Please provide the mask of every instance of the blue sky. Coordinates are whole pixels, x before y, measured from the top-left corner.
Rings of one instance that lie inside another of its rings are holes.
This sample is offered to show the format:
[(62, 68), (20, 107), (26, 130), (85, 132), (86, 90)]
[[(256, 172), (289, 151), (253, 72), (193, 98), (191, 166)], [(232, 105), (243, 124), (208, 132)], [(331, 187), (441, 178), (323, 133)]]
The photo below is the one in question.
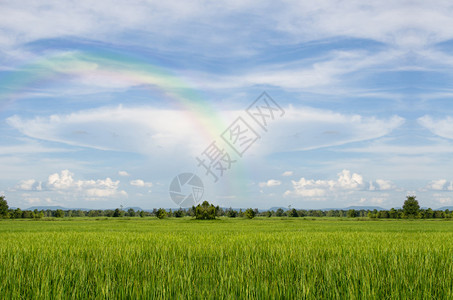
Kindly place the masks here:
[[(222, 206), (267, 208), (275, 206), (306, 208), (345, 207), (351, 205), (372, 205), (387, 208), (400, 206), (408, 193), (415, 193), (422, 206), (435, 208), (453, 205), (452, 161), (453, 143), (452, 69), (453, 59), (452, 5), (447, 2), (395, 1), (391, 3), (352, 1), (286, 1), (281, 3), (269, 1), (171, 1), (96, 1), (23, 2), (5, 1), (0, 4), (2, 15), (0, 26), (0, 191), (12, 206), (24, 208), (37, 205), (61, 205), (67, 207), (106, 208), (137, 206), (147, 209), (157, 207), (177, 207), (170, 198), (168, 191), (171, 180), (180, 173), (193, 172), (201, 178), (205, 186), (204, 199)], [(240, 157), (222, 142), (221, 135), (241, 115), (261, 137)], [(236, 161), (216, 182), (199, 167), (196, 159), (214, 141)], [(286, 113), (270, 122), (266, 132), (246, 116), (245, 110), (265, 90)]]

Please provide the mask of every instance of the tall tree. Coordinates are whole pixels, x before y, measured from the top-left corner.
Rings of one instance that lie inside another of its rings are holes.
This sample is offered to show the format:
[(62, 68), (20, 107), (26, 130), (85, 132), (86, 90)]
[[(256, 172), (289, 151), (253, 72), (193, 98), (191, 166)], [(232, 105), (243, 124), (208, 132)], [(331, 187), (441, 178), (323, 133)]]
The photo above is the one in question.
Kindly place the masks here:
[(5, 196), (0, 196), (0, 217), (5, 217), (7, 216), (9, 207), (5, 198)]
[(413, 218), (418, 217), (419, 211), (420, 211), (420, 207), (418, 202), (415, 198), (417, 197), (413, 196), (407, 196), (407, 198), (403, 206), (403, 211), (406, 217)]
[(199, 204), (195, 207), (193, 207), (195, 214), (196, 219), (208, 220), (217, 218), (216, 217), (216, 207), (208, 202), (209, 201), (204, 201), (201, 205)]
[(288, 216), (291, 217), (297, 217), (299, 216), (297, 210), (294, 208), (292, 208), (292, 209), (288, 211)]
[(133, 208), (129, 208), (127, 212), (128, 214), (128, 216), (133, 217), (135, 217), (136, 214), (134, 209)]
[(245, 216), (246, 217), (250, 219), (254, 218), (256, 214), (256, 213), (252, 208), (248, 208), (245, 212), (244, 214)]
[(121, 209), (116, 208), (113, 214), (113, 217), (123, 217), (124, 215), (124, 211)]
[(358, 214), (357, 214), (356, 210), (352, 209), (349, 209), (347, 213), (347, 217), (352, 218), (357, 217)]
[(55, 212), (55, 217), (58, 218), (63, 218), (64, 216), (64, 211), (60, 209), (57, 209)]
[(161, 208), (159, 208), (156, 212), (156, 217), (160, 219), (162, 219), (166, 217), (167, 215), (167, 213), (165, 209)]

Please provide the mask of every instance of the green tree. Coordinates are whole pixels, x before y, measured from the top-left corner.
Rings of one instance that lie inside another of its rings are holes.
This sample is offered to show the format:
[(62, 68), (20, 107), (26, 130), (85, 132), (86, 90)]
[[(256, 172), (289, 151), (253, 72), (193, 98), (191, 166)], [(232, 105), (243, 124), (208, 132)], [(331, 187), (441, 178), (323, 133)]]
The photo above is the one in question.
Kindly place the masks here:
[(131, 217), (135, 217), (136, 215), (135, 210), (133, 208), (129, 208), (127, 212), (127, 215)]
[(22, 218), (22, 210), (20, 208), (16, 208), (13, 213), (12, 216), (17, 219), (18, 218)]
[(379, 212), (378, 217), (379, 218), (389, 218), (389, 212), (385, 210), (383, 210)]
[(22, 218), (34, 218), (34, 214), (33, 211), (27, 210), (26, 210), (22, 212)]
[(141, 218), (145, 217), (145, 211), (141, 210), (139, 214)]
[(297, 217), (299, 216), (297, 210), (294, 208), (288, 211), (288, 216), (291, 217)]
[(284, 210), (282, 208), (278, 208), (276, 212), (276, 216), (278, 217), (282, 217), (284, 213)]
[(173, 217), (180, 218), (184, 216), (184, 212), (181, 208), (178, 210), (174, 211), (173, 215), (175, 216)]
[(113, 217), (123, 217), (124, 215), (124, 211), (117, 208), (116, 208), (113, 214)]
[(249, 208), (244, 212), (244, 216), (248, 218), (249, 219), (251, 219), (255, 217), (256, 213), (253, 209)]
[(434, 212), (434, 218), (445, 218), (445, 213), (442, 211), (437, 210), (437, 211)]
[(192, 207), (195, 213), (195, 218), (197, 219), (204, 220), (208, 220), (215, 219), (216, 217), (216, 207), (208, 202), (209, 201), (205, 201), (200, 205), (199, 203), (196, 207)]
[(373, 218), (373, 219), (377, 217), (376, 214), (370, 211), (367, 213), (368, 218)]
[(5, 196), (0, 196), (0, 217), (7, 217), (8, 213), (8, 211), (9, 207), (5, 198)]
[(90, 210), (88, 213), (88, 217), (98, 217), (100, 215), (98, 211), (96, 210)]
[(230, 209), (228, 209), (226, 213), (227, 217), (233, 218), (237, 217), (238, 213), (237, 211), (232, 209), (231, 207)]
[(60, 209), (57, 209), (55, 212), (55, 217), (58, 218), (63, 218), (64, 216), (64, 211)]
[(414, 198), (417, 198), (414, 196), (407, 196), (407, 198), (405, 202), (404, 201), (403, 209), (404, 215), (409, 218), (414, 218), (418, 217), (420, 209), (420, 207), (418, 201)]
[(268, 211), (267, 212), (267, 217), (272, 217), (273, 213), (274, 212), (270, 210)]
[(356, 210), (352, 209), (349, 209), (347, 213), (347, 217), (352, 218), (357, 217), (357, 213)]
[(326, 215), (328, 217), (335, 217), (336, 216), (336, 212), (333, 210), (329, 210)]
[(389, 212), (389, 218), (393, 218), (394, 219), (398, 218), (398, 214), (397, 210), (396, 210), (393, 208), (391, 208)]
[(165, 209), (161, 208), (159, 208), (156, 212), (156, 217), (160, 219), (162, 219), (166, 217), (167, 215), (167, 213)]

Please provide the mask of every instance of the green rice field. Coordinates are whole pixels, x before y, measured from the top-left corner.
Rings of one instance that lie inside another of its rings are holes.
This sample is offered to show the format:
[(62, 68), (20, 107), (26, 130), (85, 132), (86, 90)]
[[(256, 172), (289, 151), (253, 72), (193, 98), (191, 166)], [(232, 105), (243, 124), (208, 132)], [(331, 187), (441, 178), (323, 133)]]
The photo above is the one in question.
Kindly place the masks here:
[(438, 220), (388, 220), (372, 221), (326, 218), (315, 219), (289, 218), (222, 219), (210, 221), (199, 221), (188, 218), (177, 219), (135, 218), (86, 219), (69, 218), (57, 220), (0, 220), (0, 299), (139, 299), (198, 299), (441, 299), (453, 299), (453, 222)]

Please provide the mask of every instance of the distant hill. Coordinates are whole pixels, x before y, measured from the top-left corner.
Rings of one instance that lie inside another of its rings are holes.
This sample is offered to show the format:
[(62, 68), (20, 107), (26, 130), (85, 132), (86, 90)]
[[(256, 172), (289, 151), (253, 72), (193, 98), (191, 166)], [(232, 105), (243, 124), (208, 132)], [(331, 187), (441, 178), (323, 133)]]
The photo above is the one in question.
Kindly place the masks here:
[(373, 210), (375, 209), (379, 211), (380, 210), (385, 210), (387, 209), (377, 206), (350, 206), (343, 209), (346, 210), (352, 209), (357, 210)]
[(289, 210), (287, 209), (289, 208), (281, 207), (272, 207), (268, 210), (272, 210), (275, 211), (279, 209), (280, 208), (284, 210), (285, 211)]
[(453, 206), (443, 206), (445, 207), (441, 207), (435, 210), (446, 210), (447, 209), (451, 211), (453, 210)]
[(139, 211), (143, 210), (139, 207), (127, 207), (122, 209), (126, 211), (129, 210), (131, 208), (135, 210), (133, 211)]
[[(59, 209), (63, 210), (67, 210), (69, 209), (61, 206), (33, 206), (26, 209), (27, 210), (36, 210), (34, 209), (41, 210), (55, 210)], [(79, 209), (82, 210), (88, 210), (86, 209)], [(77, 209), (79, 208), (75, 209), (73, 210), (79, 210)]]
[[(27, 210), (36, 210), (34, 209), (41, 210), (55, 210), (59, 209), (64, 210), (80, 210), (85, 211), (96, 210), (98, 209), (82, 208), (70, 208), (59, 206), (33, 206), (26, 209)], [(131, 208), (132, 208), (136, 211), (143, 210), (139, 207), (127, 207), (122, 209), (125, 211), (126, 211)], [(109, 208), (105, 209), (106, 208), (100, 210), (105, 210), (109, 209), (113, 210), (117, 208)]]
[[(349, 207), (337, 208), (327, 208), (317, 209), (299, 208), (293, 207), (298, 210), (300, 209), (307, 210), (319, 210), (323, 211), (334, 210), (348, 210), (352, 209), (357, 210), (373, 210), (375, 209), (379, 211), (382, 210), (387, 210), (383, 208), (378, 206), (347, 206)], [(275, 211), (280, 208), (287, 212), (288, 208), (282, 207), (272, 207), (268, 210), (273, 210)]]

